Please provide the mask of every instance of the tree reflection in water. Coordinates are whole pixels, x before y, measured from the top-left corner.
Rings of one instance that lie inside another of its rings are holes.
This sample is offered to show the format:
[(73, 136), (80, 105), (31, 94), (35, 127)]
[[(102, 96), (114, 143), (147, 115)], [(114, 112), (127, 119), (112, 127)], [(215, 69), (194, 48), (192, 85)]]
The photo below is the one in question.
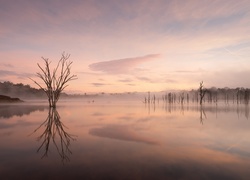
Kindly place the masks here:
[(66, 126), (60, 121), (60, 116), (56, 108), (51, 107), (49, 110), (47, 119), (36, 129), (35, 129), (33, 133), (34, 133), (40, 129), (40, 128), (45, 127), (44, 131), (42, 133), (37, 139), (37, 140), (42, 142), (37, 151), (38, 152), (42, 150), (44, 150), (44, 152), (41, 158), (48, 157), (48, 153), (50, 145), (51, 140), (52, 141), (56, 148), (61, 158), (63, 163), (70, 160), (69, 157), (72, 153), (70, 149), (70, 141), (73, 140), (73, 141), (77, 139), (73, 138), (76, 136), (70, 134), (65, 131)]
[(200, 106), (200, 123), (203, 124), (204, 117), (207, 118), (206, 115), (205, 111), (202, 104)]
[(248, 120), (249, 116), (249, 107), (247, 103), (245, 106), (245, 116)]

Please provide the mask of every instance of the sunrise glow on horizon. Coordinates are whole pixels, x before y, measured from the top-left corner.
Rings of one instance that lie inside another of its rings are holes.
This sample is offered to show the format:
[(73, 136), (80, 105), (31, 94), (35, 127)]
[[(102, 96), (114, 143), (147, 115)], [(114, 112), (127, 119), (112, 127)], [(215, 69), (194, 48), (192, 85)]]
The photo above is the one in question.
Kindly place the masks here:
[(8, 1), (0, 0), (0, 82), (9, 81), (15, 83), (29, 84), (33, 87), (37, 87), (29, 78), (36, 78), (35, 75), (39, 70), (36, 63), (43, 64), (42, 57), (49, 58), (52, 62), (52, 68), (56, 65), (63, 52), (71, 54), (70, 60), (73, 61), (72, 73), (77, 75), (78, 79), (69, 83), (66, 92), (71, 93), (125, 92), (164, 91), (170, 89), (185, 90), (196, 89), (203, 80), (206, 87), (243, 87), (250, 88), (249, 78), (250, 70), (250, 0), (244, 0), (157, 0), (153, 1), (147, 0), (74, 0), (70, 1), (64, 0), (43, 1), (35, 0), (13, 0)]

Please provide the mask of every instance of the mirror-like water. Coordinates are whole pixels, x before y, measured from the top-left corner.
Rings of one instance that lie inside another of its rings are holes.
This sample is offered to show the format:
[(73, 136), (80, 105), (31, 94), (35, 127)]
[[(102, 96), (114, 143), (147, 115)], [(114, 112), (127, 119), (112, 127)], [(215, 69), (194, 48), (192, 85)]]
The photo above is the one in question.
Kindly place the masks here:
[(202, 106), (189, 104), (180, 105), (158, 104), (148, 106), (141, 103), (129, 102), (93, 103), (63, 102), (55, 109), (49, 109), (46, 104), (42, 104), (4, 105), (0, 105), (0, 173), (1, 179), (109, 179), (250, 179), (250, 130), (249, 107), (244, 105), (206, 105)]

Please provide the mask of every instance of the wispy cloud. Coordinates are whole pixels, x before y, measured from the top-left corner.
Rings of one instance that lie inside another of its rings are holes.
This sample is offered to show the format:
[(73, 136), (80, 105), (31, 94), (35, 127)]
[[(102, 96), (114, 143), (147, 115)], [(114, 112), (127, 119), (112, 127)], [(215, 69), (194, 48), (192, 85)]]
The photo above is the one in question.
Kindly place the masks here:
[(178, 83), (178, 81), (173, 79), (164, 79), (164, 82), (167, 83), (174, 83), (172, 84), (177, 83)]
[(112, 74), (122, 74), (130, 72), (132, 70), (139, 65), (146, 62), (155, 60), (156, 59), (160, 57), (160, 55), (158, 54), (151, 54), (143, 56), (130, 58), (121, 59), (106, 61), (95, 63), (89, 65), (89, 68), (94, 71), (100, 71)]
[(130, 82), (134, 82), (133, 81), (132, 79), (121, 79), (117, 81), (120, 82), (126, 82), (124, 83), (128, 82), (126, 83)]
[(147, 77), (137, 77), (138, 80), (151, 83), (153, 83), (155, 82), (151, 79)]
[(0, 70), (0, 75), (4, 81), (8, 81), (12, 80), (8, 78), (13, 77), (11, 78), (16, 77), (18, 79), (27, 79), (29, 77), (33, 77), (34, 75), (35, 74), (27, 73), (23, 73), (11, 71), (5, 70)]
[(12, 64), (8, 63), (0, 63), (0, 66), (8, 68), (13, 68), (14, 66)]
[(141, 77), (136, 77), (137, 80), (148, 83), (153, 83), (151, 84), (156, 83), (154, 84), (161, 83), (176, 83), (178, 82), (174, 79), (166, 78), (163, 77), (159, 78), (160, 77), (153, 78), (147, 77), (143, 77), (139, 76)]
[[(159, 89), (167, 87), (175, 88), (179, 84), (190, 86), (191, 82), (196, 81), (202, 76), (209, 76), (206, 80), (211, 80), (211, 72), (221, 69), (236, 67), (239, 72), (242, 68), (246, 71), (249, 66), (250, 18), (250, 0), (190, 0), (186, 1), (180, 0), (132, 0), (119, 2), (110, 0), (104, 2), (99, 0), (73, 1), (62, 0), (49, 1), (37, 1), (23, 0), (14, 2), (8, 1), (0, 1), (0, 20), (1, 24), (0, 33), (0, 51), (1, 57), (0, 70), (1, 79), (19, 82), (25, 82), (25, 75), (20, 72), (33, 72), (36, 65), (36, 60), (42, 55), (54, 56), (54, 54), (65, 50), (71, 53), (75, 57), (73, 69), (77, 69), (78, 80), (85, 83), (72, 82), (75, 88), (83, 89), (87, 91), (94, 91), (95, 87), (102, 87), (103, 91), (108, 91), (114, 89), (118, 91), (128, 88), (138, 91), (144, 88), (155, 89), (157, 85)], [(192, 71), (201, 68), (204, 72)], [(160, 76), (166, 73), (170, 74), (167, 76)], [(98, 59), (103, 62), (93, 61)], [(106, 80), (101, 82), (100, 78)], [(243, 86), (248, 86), (248, 82)], [(238, 82), (243, 80), (234, 80)]]
[(177, 70), (173, 72), (176, 73), (183, 73), (187, 74), (192, 73), (190, 74), (196, 73), (200, 73), (205, 71), (201, 69), (198, 70)]
[(110, 84), (100, 83), (90, 83), (94, 86), (97, 87), (109, 85)]
[(130, 83), (126, 85), (130, 86), (136, 86), (136, 84), (134, 84), (133, 84)]
[(15, 75), (19, 75), (19, 74), (13, 71), (4, 70), (0, 70), (0, 75), (3, 76), (8, 76), (12, 75), (11, 76), (13, 75), (17, 76)]
[(171, 9), (171, 13), (176, 19), (177, 20), (198, 19), (209, 19), (226, 17), (239, 14), (239, 12), (247, 12), (248, 10), (249, 1), (245, 0), (236, 1), (232, 0), (217, 0), (213, 1), (205, 0), (201, 1), (193, 0), (186, 1), (184, 2), (180, 0), (175, 0), (177, 1), (171, 1), (172, 8)]

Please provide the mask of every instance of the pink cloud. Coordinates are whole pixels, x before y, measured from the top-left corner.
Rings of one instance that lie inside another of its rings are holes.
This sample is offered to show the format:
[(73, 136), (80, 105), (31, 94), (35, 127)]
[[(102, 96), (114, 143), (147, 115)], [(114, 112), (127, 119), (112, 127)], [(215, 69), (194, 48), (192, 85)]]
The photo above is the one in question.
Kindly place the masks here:
[(114, 60), (106, 61), (95, 63), (89, 65), (89, 68), (94, 71), (100, 71), (113, 74), (121, 74), (126, 73), (132, 70), (140, 64), (150, 61), (152, 61), (160, 57), (160, 55), (158, 54), (149, 54), (151, 55), (147, 55), (138, 57), (129, 58)]

